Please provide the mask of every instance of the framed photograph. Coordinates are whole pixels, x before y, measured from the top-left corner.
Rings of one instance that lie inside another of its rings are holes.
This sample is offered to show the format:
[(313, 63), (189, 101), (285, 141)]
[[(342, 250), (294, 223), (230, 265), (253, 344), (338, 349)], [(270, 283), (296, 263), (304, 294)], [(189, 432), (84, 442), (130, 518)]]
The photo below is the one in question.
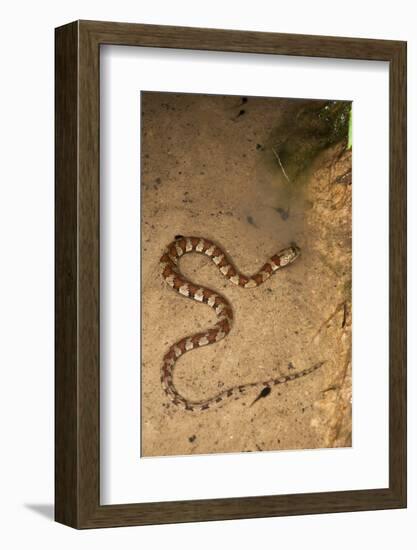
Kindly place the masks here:
[(406, 42), (85, 21), (76, 21), (56, 30), (56, 520), (77, 529), (398, 508), (406, 507)]

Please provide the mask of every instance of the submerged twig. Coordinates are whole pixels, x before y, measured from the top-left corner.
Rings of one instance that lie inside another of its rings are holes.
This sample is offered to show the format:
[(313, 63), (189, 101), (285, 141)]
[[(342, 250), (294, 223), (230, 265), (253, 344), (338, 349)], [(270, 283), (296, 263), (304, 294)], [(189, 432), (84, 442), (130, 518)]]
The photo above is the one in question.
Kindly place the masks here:
[(277, 160), (282, 171), (284, 176), (289, 183), (291, 183), (290, 179), (287, 174), (284, 168), (279, 155), (277, 151), (273, 148), (272, 147), (272, 151)]
[(313, 337), (311, 341), (313, 342), (317, 337), (326, 325), (342, 310), (343, 310), (343, 316), (341, 326), (343, 329), (346, 325), (348, 312), (347, 305), (346, 301), (342, 301), (344, 302), (339, 303), (331, 315), (322, 323), (317, 331)]
[(342, 327), (343, 329), (346, 325), (348, 311), (347, 313), (347, 306), (346, 302), (344, 302), (343, 309), (343, 314)]

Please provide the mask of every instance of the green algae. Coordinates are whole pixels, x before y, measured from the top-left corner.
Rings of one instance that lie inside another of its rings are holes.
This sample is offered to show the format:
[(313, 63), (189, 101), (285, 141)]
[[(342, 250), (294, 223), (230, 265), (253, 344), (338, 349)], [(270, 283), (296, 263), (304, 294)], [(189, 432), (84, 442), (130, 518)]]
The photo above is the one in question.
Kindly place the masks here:
[(345, 142), (345, 148), (349, 143), (349, 133), (351, 109), (351, 101), (308, 101), (303, 104), (296, 113), (292, 113), (284, 123), (274, 131), (275, 137), (271, 149), (276, 162), (277, 169), (282, 173), (287, 181), (292, 184), (301, 184), (305, 178), (302, 178), (318, 154), (329, 147), (339, 143)]

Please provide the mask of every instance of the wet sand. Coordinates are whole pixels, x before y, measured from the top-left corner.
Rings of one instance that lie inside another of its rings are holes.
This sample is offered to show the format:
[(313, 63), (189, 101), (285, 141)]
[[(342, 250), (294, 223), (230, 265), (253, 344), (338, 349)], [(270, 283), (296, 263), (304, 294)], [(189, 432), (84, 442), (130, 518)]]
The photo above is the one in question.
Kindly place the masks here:
[[(295, 100), (229, 97), (142, 92), (142, 279), (141, 456), (158, 456), (351, 446), (351, 187), (343, 178), (350, 168), (352, 156), (338, 145), (317, 156), (302, 186), (288, 182), (273, 151), (274, 137), (298, 106)], [(163, 354), (178, 339), (209, 327), (215, 322), (215, 314), (209, 307), (182, 297), (166, 286), (159, 273), (158, 261), (164, 248), (177, 234), (203, 236), (221, 244), (243, 273), (250, 274), (258, 270), (269, 257), (294, 240), (301, 249), (301, 256), (290, 266), (280, 271), (257, 289), (244, 289), (234, 286), (223, 277), (209, 259), (195, 254), (185, 256), (181, 261), (181, 270), (191, 281), (213, 288), (226, 296), (234, 308), (235, 321), (231, 332), (222, 342), (186, 353), (176, 364), (174, 379), (179, 391), (191, 399), (203, 399), (231, 386), (267, 379), (306, 368), (320, 361), (325, 361), (323, 367), (309, 376), (272, 389), (269, 395), (250, 406), (258, 392), (248, 394), (217, 409), (191, 413), (180, 410), (167, 399), (160, 382), (160, 368)]]

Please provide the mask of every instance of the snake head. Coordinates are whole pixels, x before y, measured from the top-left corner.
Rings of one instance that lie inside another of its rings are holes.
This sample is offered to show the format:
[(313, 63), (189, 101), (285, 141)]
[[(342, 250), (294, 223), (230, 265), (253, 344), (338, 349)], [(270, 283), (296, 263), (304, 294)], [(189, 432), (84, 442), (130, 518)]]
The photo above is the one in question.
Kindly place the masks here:
[(299, 256), (301, 252), (299, 247), (294, 243), (290, 243), (292, 244), (288, 247), (284, 249), (279, 253), (280, 261), (280, 266), (282, 267), (287, 265), (293, 262)]

